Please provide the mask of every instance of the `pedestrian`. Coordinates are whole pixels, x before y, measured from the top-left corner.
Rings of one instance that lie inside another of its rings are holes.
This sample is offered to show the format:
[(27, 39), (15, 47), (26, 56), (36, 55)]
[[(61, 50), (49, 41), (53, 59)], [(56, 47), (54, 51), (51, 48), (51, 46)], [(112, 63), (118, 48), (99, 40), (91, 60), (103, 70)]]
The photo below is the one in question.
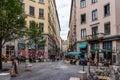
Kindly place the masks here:
[(85, 64), (85, 60), (86, 59), (82, 58), (80, 60), (81, 65), (84, 65)]
[(88, 67), (90, 64), (90, 60), (91, 59), (87, 58), (87, 63)]
[(104, 59), (104, 66), (107, 66), (107, 61), (108, 60)]
[(19, 53), (17, 59), (18, 57), (18, 63), (21, 64), (21, 55)]
[(17, 61), (14, 57), (12, 60), (12, 65), (14, 69), (16, 75), (17, 73), (18, 75), (18, 66)]

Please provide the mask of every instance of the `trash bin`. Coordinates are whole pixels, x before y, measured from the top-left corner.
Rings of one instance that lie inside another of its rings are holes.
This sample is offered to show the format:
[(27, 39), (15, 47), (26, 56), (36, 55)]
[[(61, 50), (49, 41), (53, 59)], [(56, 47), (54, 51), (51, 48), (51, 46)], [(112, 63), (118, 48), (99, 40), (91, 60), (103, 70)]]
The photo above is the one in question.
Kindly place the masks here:
[(26, 71), (31, 71), (32, 69), (32, 63), (31, 65), (27, 59), (26, 62), (25, 67)]
[(25, 69), (26, 67), (26, 71), (31, 71), (32, 69), (32, 64), (26, 64)]
[(15, 77), (16, 75), (13, 67), (11, 67), (9, 71), (11, 77)]

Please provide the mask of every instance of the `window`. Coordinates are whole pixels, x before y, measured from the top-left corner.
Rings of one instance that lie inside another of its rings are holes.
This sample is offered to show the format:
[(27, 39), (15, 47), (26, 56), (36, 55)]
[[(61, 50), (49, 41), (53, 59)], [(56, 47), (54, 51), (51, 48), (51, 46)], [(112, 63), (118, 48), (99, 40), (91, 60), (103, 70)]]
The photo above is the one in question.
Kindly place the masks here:
[(86, 0), (81, 0), (80, 3), (80, 7), (82, 8), (86, 7)]
[(104, 25), (104, 34), (106, 35), (110, 35), (110, 31), (111, 33), (110, 28), (110, 22), (106, 23)]
[(98, 32), (98, 27), (96, 26), (97, 27), (93, 27), (92, 30), (92, 37), (96, 37)]
[(104, 8), (104, 16), (106, 16), (110, 15), (110, 4), (109, 3), (105, 5)]
[(44, 3), (44, 0), (39, 0), (40, 3)]
[(40, 30), (43, 32), (44, 30), (44, 23), (39, 23)]
[(95, 43), (91, 43), (91, 48), (92, 50), (99, 49), (99, 43), (97, 42), (93, 42)]
[(85, 39), (86, 35), (86, 29), (81, 29), (81, 39)]
[(92, 21), (99, 19), (98, 18), (98, 14), (97, 10), (98, 9), (92, 11)]
[(112, 49), (112, 41), (105, 41), (107, 42), (103, 42), (103, 49)]
[(34, 7), (30, 6), (29, 9), (30, 7), (29, 12), (30, 16), (34, 16)]
[(96, 0), (91, 0), (92, 3), (96, 3), (98, 1)]
[(81, 14), (81, 24), (86, 23), (86, 14)]
[(39, 18), (44, 18), (44, 9), (39, 9)]

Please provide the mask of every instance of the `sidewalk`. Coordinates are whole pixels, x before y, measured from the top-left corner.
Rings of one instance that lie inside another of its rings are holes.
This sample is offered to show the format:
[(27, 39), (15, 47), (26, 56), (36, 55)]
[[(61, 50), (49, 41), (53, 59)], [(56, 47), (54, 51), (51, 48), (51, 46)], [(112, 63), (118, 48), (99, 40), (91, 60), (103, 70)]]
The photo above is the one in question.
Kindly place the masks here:
[(0, 73), (0, 80), (10, 80), (10, 74), (7, 72), (2, 72), (4, 73)]
[(2, 65), (3, 63), (3, 69), (4, 70), (0, 71), (0, 80), (10, 80), (10, 77), (9, 70), (11, 66), (11, 62), (4, 63), (3, 61)]

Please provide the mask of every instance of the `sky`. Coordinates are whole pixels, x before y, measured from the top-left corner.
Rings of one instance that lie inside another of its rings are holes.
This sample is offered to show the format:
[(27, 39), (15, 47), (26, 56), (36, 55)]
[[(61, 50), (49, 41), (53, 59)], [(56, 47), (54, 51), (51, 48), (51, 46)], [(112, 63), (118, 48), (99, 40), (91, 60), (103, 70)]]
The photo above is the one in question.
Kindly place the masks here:
[(63, 40), (67, 40), (67, 38), (69, 27), (68, 29), (69, 23), (70, 10), (71, 4), (71, 0), (56, 0), (57, 11), (58, 13), (60, 23), (61, 31), (61, 37)]

